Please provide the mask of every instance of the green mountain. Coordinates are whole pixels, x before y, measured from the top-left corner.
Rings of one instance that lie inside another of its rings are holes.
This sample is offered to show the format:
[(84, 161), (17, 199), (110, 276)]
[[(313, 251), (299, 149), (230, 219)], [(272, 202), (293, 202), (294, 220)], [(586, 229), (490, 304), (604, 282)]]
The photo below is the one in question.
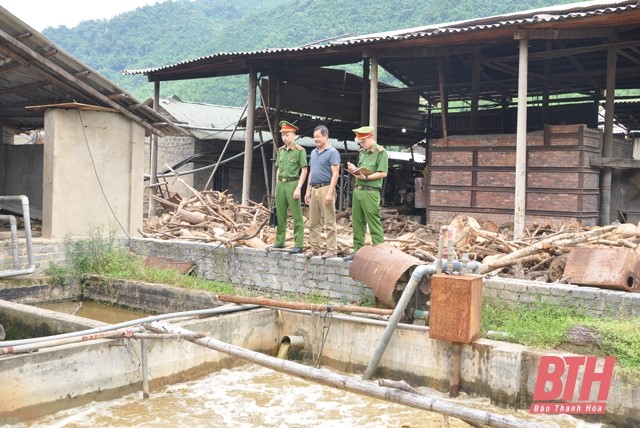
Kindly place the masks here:
[[(132, 93), (137, 99), (144, 100), (153, 96), (153, 85), (142, 76), (124, 76), (121, 71), (163, 66), (220, 52), (251, 51), (274, 47), (293, 47), (346, 34), (358, 35), (501, 14), (572, 2), (557, 0), (496, 0), (492, 2), (481, 2), (474, 0), (237, 0), (169, 0), (118, 15), (108, 20), (85, 21), (73, 28), (61, 27), (44, 29), (43, 34), (60, 47)], [(186, 100), (236, 106), (244, 105), (247, 82), (246, 76), (230, 77), (161, 83), (161, 96), (177, 95)]]

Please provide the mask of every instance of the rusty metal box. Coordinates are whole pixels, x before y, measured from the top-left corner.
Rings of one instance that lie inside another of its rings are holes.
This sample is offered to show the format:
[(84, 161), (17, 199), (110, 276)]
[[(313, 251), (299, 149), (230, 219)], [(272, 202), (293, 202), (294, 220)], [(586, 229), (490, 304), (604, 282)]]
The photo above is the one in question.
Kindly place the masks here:
[(636, 292), (640, 292), (640, 257), (637, 251), (629, 248), (617, 247), (596, 247), (592, 248), (586, 247), (578, 247), (571, 250), (562, 276), (568, 279), (569, 283), (580, 285)]
[(429, 316), (429, 337), (459, 343), (471, 343), (480, 336), (482, 299), (482, 276), (474, 275), (458, 275), (436, 274), (431, 277), (431, 300)]

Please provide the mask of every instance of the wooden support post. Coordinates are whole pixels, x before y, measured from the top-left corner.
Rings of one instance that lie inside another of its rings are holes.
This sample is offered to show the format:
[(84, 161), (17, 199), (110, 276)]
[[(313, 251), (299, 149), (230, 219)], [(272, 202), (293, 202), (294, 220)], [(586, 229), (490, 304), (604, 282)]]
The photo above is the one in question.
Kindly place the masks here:
[(242, 196), (241, 200), (243, 205), (249, 205), (251, 182), (253, 154), (254, 132), (254, 124), (256, 101), (256, 73), (255, 68), (250, 67), (247, 106), (247, 117), (245, 133), (244, 165), (243, 170), (243, 179)]
[(528, 39), (520, 38), (519, 56), (518, 89), (517, 123), (516, 142), (515, 188), (514, 203), (514, 239), (519, 240), (524, 236), (525, 230), (526, 196), (526, 189), (527, 125), (527, 90), (528, 80), (527, 76), (528, 68)]
[(448, 105), (447, 96), (445, 91), (444, 70), (444, 65), (442, 57), (438, 57), (438, 73), (439, 83), (441, 112), (442, 132), (442, 137), (446, 145), (448, 142), (447, 119), (447, 113)]
[(374, 136), (377, 140), (378, 112), (378, 87), (379, 59), (377, 56), (371, 58), (370, 83), (370, 98), (369, 103), (370, 107), (369, 114), (369, 126), (372, 126), (374, 129)]
[[(609, 48), (607, 58), (606, 92), (605, 105), (605, 118), (602, 157), (607, 158), (612, 157), (614, 116), (616, 70), (617, 64), (617, 50), (614, 48)], [(611, 205), (611, 191), (612, 169), (606, 166), (602, 171), (601, 186), (600, 224), (603, 226), (609, 225), (611, 221), (610, 217)]]

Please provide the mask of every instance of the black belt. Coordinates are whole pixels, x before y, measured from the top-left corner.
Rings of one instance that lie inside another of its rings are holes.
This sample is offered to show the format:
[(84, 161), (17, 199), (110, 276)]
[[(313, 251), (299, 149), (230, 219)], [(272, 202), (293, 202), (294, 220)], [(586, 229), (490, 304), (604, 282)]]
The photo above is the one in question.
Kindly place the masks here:
[(311, 184), (311, 187), (314, 188), (319, 188), (324, 187), (330, 185), (330, 182), (327, 182), (325, 183)]
[(380, 188), (375, 187), (371, 186), (361, 185), (356, 185), (354, 188), (358, 190), (370, 190), (380, 191)]
[(283, 182), (289, 182), (294, 181), (299, 179), (299, 177), (278, 177), (278, 181)]

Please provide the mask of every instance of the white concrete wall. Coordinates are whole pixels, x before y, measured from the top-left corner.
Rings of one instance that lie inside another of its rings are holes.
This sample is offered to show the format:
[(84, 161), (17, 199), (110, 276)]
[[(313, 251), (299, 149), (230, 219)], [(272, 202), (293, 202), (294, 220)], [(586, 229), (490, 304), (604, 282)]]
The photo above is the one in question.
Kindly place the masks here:
[(137, 230), (141, 229), (143, 216), (141, 203), (143, 196), (144, 129), (118, 113), (89, 111), (73, 109), (49, 109), (45, 114), (45, 144), (43, 172), (43, 227), (42, 234), (44, 238), (57, 238), (85, 235), (98, 228), (105, 230), (115, 229), (117, 235), (138, 235)]

